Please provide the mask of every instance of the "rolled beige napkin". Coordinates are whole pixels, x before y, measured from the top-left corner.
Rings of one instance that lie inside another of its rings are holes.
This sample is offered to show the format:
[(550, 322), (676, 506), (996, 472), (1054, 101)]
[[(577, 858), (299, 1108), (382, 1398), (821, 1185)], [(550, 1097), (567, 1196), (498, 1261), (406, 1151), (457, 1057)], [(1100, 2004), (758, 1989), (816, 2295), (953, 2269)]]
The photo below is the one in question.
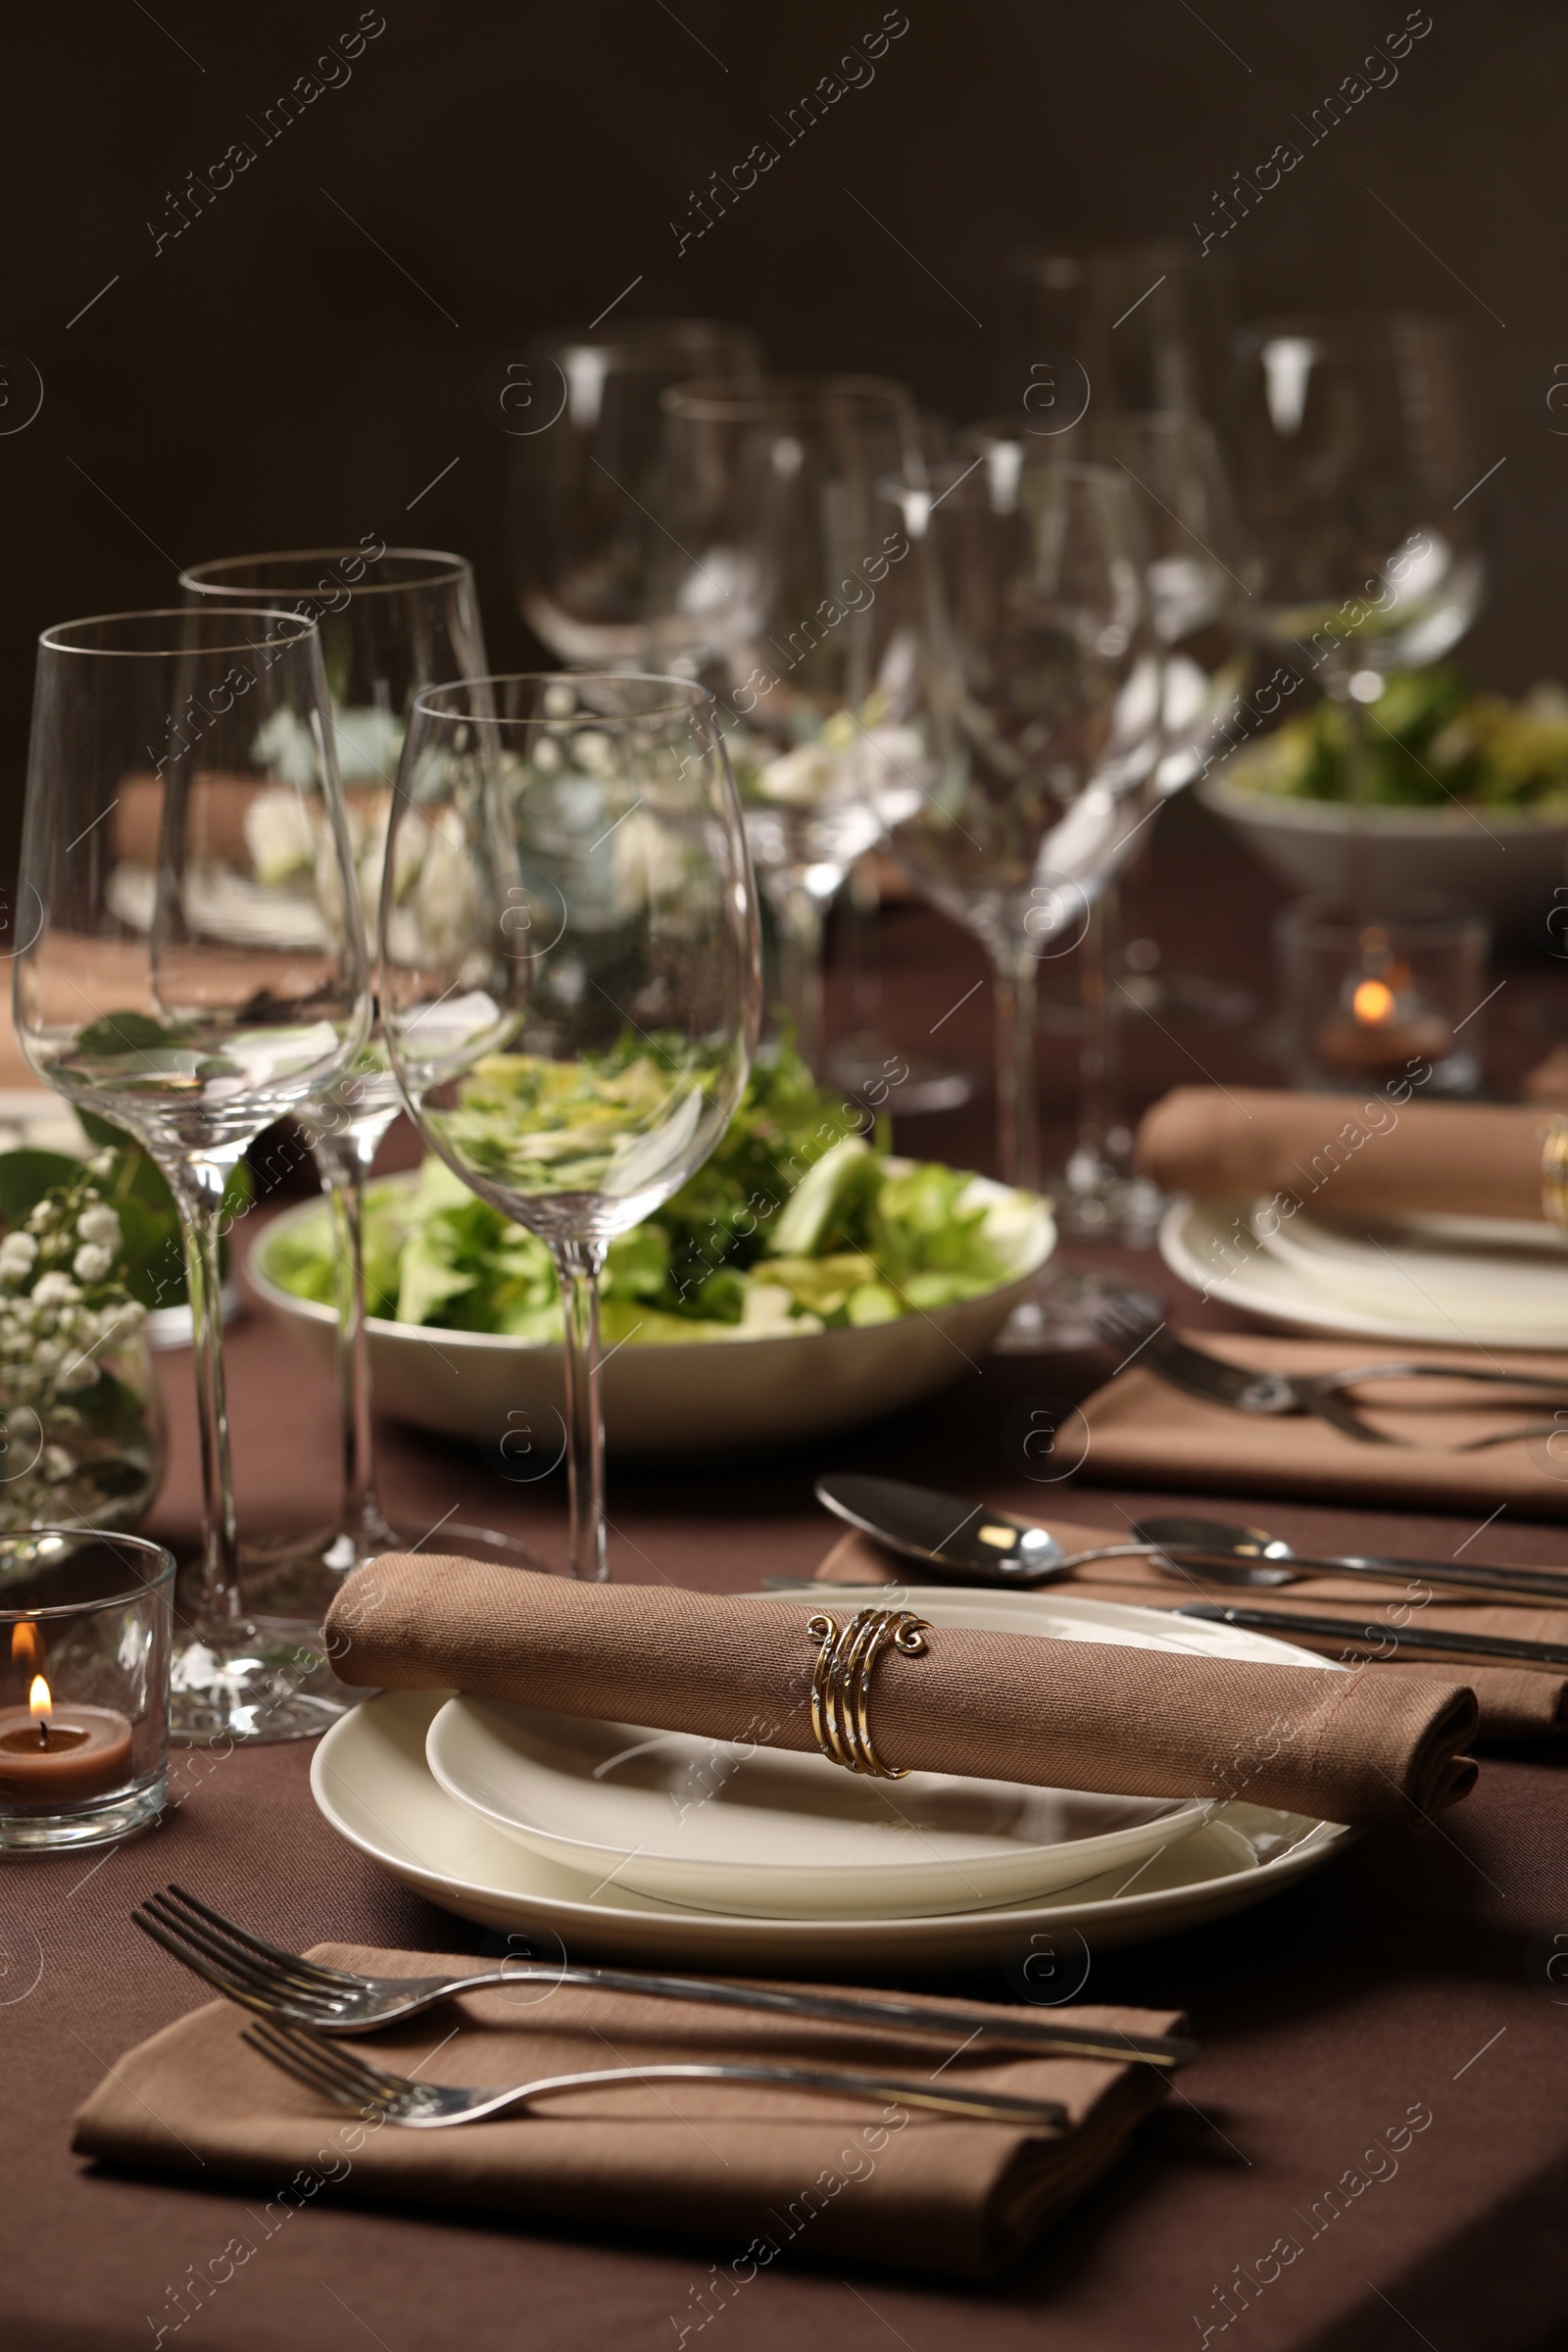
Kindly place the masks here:
[[(939, 2036), (564, 1986), (523, 2009), (510, 1987), (459, 1996), (456, 2030), (430, 2059), (443, 2029), (422, 2016), (377, 2034), (369, 2054), (392, 2070), (469, 2086), (515, 2083), (561, 2073), (698, 2060), (877, 2070), (920, 2083), (936, 2069), (944, 2083), (1059, 2101), (1069, 2120), (1060, 2128), (950, 2120), (888, 2101), (752, 2082), (622, 2082), (551, 2098), (536, 2109), (451, 2131), (383, 2128), (371, 2112), (344, 2113), (279, 2072), (242, 2040), (247, 2014), (226, 2000), (197, 2008), (119, 2059), (74, 2118), (75, 2152), (121, 2168), (256, 2181), (275, 2201), (257, 2199), (227, 2253), (241, 2266), (302, 2203), (351, 2198), (589, 2229), (703, 2239), (729, 2256), (724, 2288), (731, 2295), (786, 2251), (961, 2278), (987, 2278), (1012, 2260), (1111, 2166), (1136, 2123), (1166, 2096), (1168, 2084), (1151, 2066), (1025, 2053), (975, 2037), (956, 2050)], [(460, 1975), (480, 1965), (471, 1959), (328, 1943), (312, 1947), (313, 1960), (380, 1977)], [(1179, 2030), (1181, 2013), (1085, 2005), (1054, 2013), (1077, 2023), (1137, 2034)], [(1006, 2019), (1007, 2009), (975, 2002), (975, 2026)]]
[(1406, 1102), (1401, 1105), (1379, 1095), (1328, 1096), (1260, 1089), (1178, 1087), (1153, 1105), (1141, 1121), (1136, 1148), (1138, 1165), (1164, 1190), (1206, 1198), (1246, 1200), (1280, 1194), (1330, 1214), (1438, 1212), (1538, 1220), (1542, 1219), (1542, 1155), (1550, 1115), (1540, 1106)]
[[(1075, 1596), (1174, 1611), (1188, 1601), (1242, 1602), (1250, 1609), (1343, 1619), (1348, 1633), (1343, 1641), (1284, 1629), (1283, 1640), (1336, 1659), (1373, 1645), (1357, 1639), (1362, 1628), (1401, 1627), (1568, 1645), (1568, 1607), (1437, 1593), (1415, 1574), (1399, 1585), (1315, 1573), (1286, 1587), (1241, 1590), (1207, 1581), (1195, 1569), (1190, 1583), (1177, 1582), (1147, 1558), (1105, 1558), (1068, 1572), (1049, 1589)], [(1401, 1676), (1452, 1683), (1461, 1673), (1479, 1702), (1479, 1739), (1503, 1740), (1556, 1738), (1568, 1732), (1568, 1672), (1548, 1666), (1471, 1663), (1439, 1653), (1427, 1660), (1402, 1652), (1367, 1660), (1366, 1670), (1381, 1676)], [(835, 1542), (816, 1571), (815, 1582), (836, 1588), (903, 1587), (906, 1563), (864, 1536), (850, 1532)], [(1128, 1531), (1051, 1519), (1037, 1520), (1071, 1553), (1126, 1544)]]
[[(1234, 1796), (1240, 1757), (1251, 1800), (1340, 1823), (1378, 1827), (1438, 1810), (1468, 1793), (1477, 1768), (1462, 1752), (1477, 1727), (1476, 1699), (1466, 1685), (1263, 1664), (1104, 1643), (1058, 1641), (938, 1627), (918, 1657), (887, 1649), (876, 1667), (870, 1708), (877, 1750), (894, 1766), (1124, 1794)], [(813, 1750), (808, 1692), (817, 1650), (801, 1608), (656, 1587), (587, 1585), (460, 1558), (387, 1554), (352, 1575), (334, 1599), (325, 1628), (336, 1671), (358, 1685), (443, 1689), (707, 1737)]]

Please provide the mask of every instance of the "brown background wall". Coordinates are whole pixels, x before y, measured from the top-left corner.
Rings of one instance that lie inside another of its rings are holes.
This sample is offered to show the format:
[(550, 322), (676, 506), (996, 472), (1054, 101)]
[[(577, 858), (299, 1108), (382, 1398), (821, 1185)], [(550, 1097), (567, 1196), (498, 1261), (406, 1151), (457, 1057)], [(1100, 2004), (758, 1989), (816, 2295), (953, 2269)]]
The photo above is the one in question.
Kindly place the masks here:
[[(41, 370), (46, 398), (33, 423), (0, 438), (0, 871), (15, 855), (36, 630), (66, 616), (171, 599), (178, 564), (225, 553), (379, 535), (467, 551), (477, 563), (493, 660), (502, 667), (537, 658), (510, 599), (497, 494), (508, 444), (478, 405), (484, 364), (539, 324), (590, 318), (640, 274), (623, 312), (713, 311), (757, 324), (780, 365), (891, 371), (958, 419), (989, 404), (999, 261), (1014, 242), (1187, 235), (1237, 168), (1249, 172), (1407, 15), (1404, 0), (903, 0), (909, 29), (712, 230), (678, 257), (670, 224), (713, 168), (726, 172), (884, 15), (884, 1), (582, 0), (380, 0), (385, 28), (270, 146), (251, 124), (361, 16), (355, 0), (257, 8), (58, 2), (7, 12), (7, 123), (0, 155), (7, 235), (0, 342)], [(1465, 658), (1497, 685), (1566, 673), (1568, 443), (1545, 405), (1555, 364), (1568, 364), (1568, 225), (1563, 197), (1568, 14), (1556, 0), (1430, 0), (1432, 30), (1225, 242), (1244, 311), (1397, 301), (1453, 310), (1473, 333), (1479, 471), (1506, 457), (1487, 492), (1499, 579)], [(243, 137), (257, 161), (155, 253), (172, 195)]]

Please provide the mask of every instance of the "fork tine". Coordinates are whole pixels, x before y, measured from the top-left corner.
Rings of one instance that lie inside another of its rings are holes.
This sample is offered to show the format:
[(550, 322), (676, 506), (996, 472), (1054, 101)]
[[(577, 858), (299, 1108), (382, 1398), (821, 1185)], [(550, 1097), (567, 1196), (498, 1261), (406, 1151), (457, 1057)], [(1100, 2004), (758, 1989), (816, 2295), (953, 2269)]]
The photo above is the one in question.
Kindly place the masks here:
[(308, 2007), (329, 2001), (325, 1990), (305, 1983), (297, 1984), (270, 1965), (254, 1958), (243, 1946), (230, 1945), (154, 1895), (143, 1907), (175, 1941), (168, 1946), (178, 1957), (196, 1953), (222, 1970), (228, 1984), (245, 1986), (261, 1999), (279, 2006), (285, 1998), (290, 2004)]
[(228, 1992), (237, 1982), (227, 1971), (221, 1970), (203, 1954), (184, 1941), (177, 1939), (148, 1908), (141, 1906), (131, 1912), (132, 1923), (185, 1967), (219, 1988)]
[(277, 2028), (267, 2024), (246, 2029), (241, 2038), (281, 2071), (303, 2085), (340, 2105), (351, 2108), (362, 2108), (369, 2102), (313, 2063), (315, 2054), (296, 2050)]
[(324, 2079), (363, 2098), (394, 2095), (409, 2087), (407, 2078), (360, 2059), (339, 2043), (327, 2041), (307, 2028), (273, 2019), (261, 2029), (273, 2038), (282, 2040), (302, 2058), (314, 2064)]
[(164, 1891), (167, 1897), (198, 1915), (210, 1928), (246, 1946), (250, 1952), (296, 1977), (338, 1988), (354, 1987), (359, 1981), (351, 1975), (322, 1965), (267, 1942), (172, 1882)]

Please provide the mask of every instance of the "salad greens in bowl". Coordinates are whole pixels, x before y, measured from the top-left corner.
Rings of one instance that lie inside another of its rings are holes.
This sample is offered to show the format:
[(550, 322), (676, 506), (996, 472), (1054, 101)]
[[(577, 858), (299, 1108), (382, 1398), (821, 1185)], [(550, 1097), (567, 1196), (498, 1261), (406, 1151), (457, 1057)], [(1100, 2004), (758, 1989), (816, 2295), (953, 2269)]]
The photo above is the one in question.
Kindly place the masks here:
[[(647, 1221), (611, 1243), (601, 1291), (607, 1436), (623, 1450), (693, 1451), (780, 1442), (871, 1417), (945, 1386), (994, 1334), (1055, 1242), (1048, 1203), (964, 1171), (894, 1158), (867, 1109), (820, 1091), (791, 1052), (761, 1057), (719, 1147), (688, 1183)], [(510, 1475), (541, 1476), (560, 1455), (562, 1383), (560, 1299), (548, 1246), (474, 1195), (438, 1157), (368, 1188), (365, 1227), (368, 1342), (377, 1402), (414, 1423), (487, 1445)], [(463, 1105), (467, 1116), (504, 1118), (520, 1102), (541, 1157), (559, 1167), (592, 1159), (596, 1099), (643, 1083), (637, 1054), (622, 1048), (590, 1065), (559, 1065), (512, 1055), (477, 1068)], [(312, 1203), (276, 1219), (252, 1251), (251, 1281), (323, 1358), (335, 1346), (334, 1260), (326, 1206)]]
[(1442, 666), (1391, 673), (1361, 714), (1366, 805), (1354, 805), (1348, 759), (1349, 713), (1327, 699), (1244, 747), (1196, 786), (1198, 797), (1236, 829), (1262, 862), (1302, 891), (1348, 900), (1354, 888), (1392, 909), (1420, 898), (1443, 897), (1487, 912), (1501, 926), (1518, 926), (1539, 915), (1568, 862), (1568, 691), (1542, 684), (1519, 702), (1476, 690), (1457, 670)]

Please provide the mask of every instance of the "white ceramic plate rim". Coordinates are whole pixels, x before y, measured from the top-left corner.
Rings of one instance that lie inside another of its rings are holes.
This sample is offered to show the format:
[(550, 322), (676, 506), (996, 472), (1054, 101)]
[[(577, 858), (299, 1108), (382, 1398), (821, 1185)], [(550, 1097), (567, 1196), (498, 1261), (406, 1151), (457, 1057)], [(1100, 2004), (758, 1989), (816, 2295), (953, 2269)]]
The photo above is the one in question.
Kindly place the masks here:
[[(1292, 830), (1348, 835), (1359, 814), (1347, 804), (1287, 797), (1241, 784), (1221, 771), (1194, 787), (1200, 801), (1225, 815)], [(1466, 804), (1446, 808), (1376, 807), (1366, 812), (1378, 832), (1416, 838), (1461, 838), (1477, 824)], [(1533, 813), (1485, 808), (1486, 821), (1491, 830), (1522, 837), (1568, 831), (1568, 809)]]
[[(1160, 1221), (1156, 1243), (1165, 1265), (1187, 1286), (1271, 1323), (1300, 1332), (1461, 1348), (1478, 1345), (1506, 1348), (1520, 1352), (1560, 1350), (1560, 1341), (1473, 1317), (1476, 1328), (1449, 1336), (1430, 1322), (1407, 1323), (1396, 1316), (1360, 1313), (1309, 1292), (1284, 1260), (1268, 1255), (1259, 1241), (1254, 1258), (1230, 1274), (1218, 1274), (1214, 1265), (1200, 1258), (1189, 1234), (1189, 1220), (1206, 1219), (1204, 1240), (1232, 1234), (1231, 1213), (1247, 1214), (1247, 1204), (1200, 1200), (1184, 1196), (1173, 1199)], [(1276, 1281), (1250, 1279), (1255, 1269), (1266, 1268)]]

